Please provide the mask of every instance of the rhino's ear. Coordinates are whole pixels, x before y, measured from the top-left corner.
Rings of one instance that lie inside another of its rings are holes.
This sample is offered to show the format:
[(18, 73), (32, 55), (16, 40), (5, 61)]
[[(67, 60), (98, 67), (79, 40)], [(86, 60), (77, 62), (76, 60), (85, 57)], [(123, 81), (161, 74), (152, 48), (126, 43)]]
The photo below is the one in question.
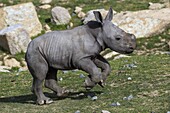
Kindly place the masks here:
[(107, 20), (111, 21), (113, 18), (113, 11), (111, 7), (110, 7), (109, 11), (105, 19), (106, 20)]
[(101, 13), (98, 11), (93, 11), (94, 14), (97, 21), (102, 24), (103, 23), (103, 19)]

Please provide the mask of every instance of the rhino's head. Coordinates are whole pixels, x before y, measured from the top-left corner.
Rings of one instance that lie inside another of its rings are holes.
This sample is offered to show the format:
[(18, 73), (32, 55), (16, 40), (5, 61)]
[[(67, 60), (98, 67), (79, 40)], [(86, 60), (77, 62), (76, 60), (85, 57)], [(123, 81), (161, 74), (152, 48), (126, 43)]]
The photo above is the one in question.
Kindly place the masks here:
[(103, 19), (100, 12), (96, 11), (94, 11), (94, 14), (97, 21), (98, 22), (101, 24), (101, 30), (102, 28), (101, 32), (100, 36), (101, 36), (104, 43), (106, 47), (107, 47), (117, 52), (122, 53), (129, 54), (127, 53), (132, 53), (133, 51), (136, 47), (136, 37), (132, 34), (127, 33), (121, 29), (117, 26), (112, 23), (111, 21), (113, 17), (113, 12), (111, 7), (105, 19)]

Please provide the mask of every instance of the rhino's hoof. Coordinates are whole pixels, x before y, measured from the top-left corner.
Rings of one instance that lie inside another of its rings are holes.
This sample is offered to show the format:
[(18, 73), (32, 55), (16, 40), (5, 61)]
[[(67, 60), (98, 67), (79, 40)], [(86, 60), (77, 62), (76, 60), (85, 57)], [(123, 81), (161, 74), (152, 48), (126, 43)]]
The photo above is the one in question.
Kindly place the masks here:
[(40, 105), (49, 104), (53, 103), (53, 100), (49, 98), (50, 99), (42, 100), (37, 100), (37, 104)]
[(85, 80), (84, 85), (83, 86), (87, 89), (85, 90), (90, 90), (97, 84), (95, 82), (91, 81), (91, 80), (88, 76)]
[(63, 89), (62, 91), (57, 93), (58, 98), (59, 97), (63, 97), (68, 96), (68, 94), (71, 92), (69, 90)]

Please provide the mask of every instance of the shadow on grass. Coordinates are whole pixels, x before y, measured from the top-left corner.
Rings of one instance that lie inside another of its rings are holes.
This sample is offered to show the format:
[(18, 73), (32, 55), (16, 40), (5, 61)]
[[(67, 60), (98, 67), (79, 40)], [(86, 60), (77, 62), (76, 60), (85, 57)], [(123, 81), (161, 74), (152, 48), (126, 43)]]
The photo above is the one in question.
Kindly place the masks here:
[[(69, 98), (74, 100), (78, 100), (86, 98), (89, 96), (91, 96), (91, 97), (97, 94), (101, 94), (103, 92), (99, 91), (82, 91), (78, 92), (71, 92), (67, 95), (69, 96), (60, 97), (56, 97), (58, 96), (54, 93), (49, 93), (45, 92), (44, 94), (48, 97), (52, 98), (54, 101), (59, 100), (66, 99), (64, 98)], [(16, 96), (8, 97), (0, 98), (0, 103), (15, 103), (30, 104), (35, 104), (36, 98), (37, 97), (33, 94), (29, 94), (27, 95)]]

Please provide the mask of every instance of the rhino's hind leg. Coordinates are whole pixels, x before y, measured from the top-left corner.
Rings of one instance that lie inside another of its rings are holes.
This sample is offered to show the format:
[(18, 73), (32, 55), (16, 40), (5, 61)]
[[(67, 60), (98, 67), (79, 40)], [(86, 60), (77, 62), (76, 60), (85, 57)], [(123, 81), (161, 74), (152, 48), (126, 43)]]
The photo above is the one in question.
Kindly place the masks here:
[(68, 92), (64, 89), (59, 86), (57, 82), (57, 78), (56, 73), (57, 75), (57, 70), (51, 67), (50, 66), (45, 80), (45, 87), (49, 88), (50, 89), (56, 93), (58, 94), (56, 95), (60, 97), (61, 96), (66, 96)]
[(33, 91), (37, 97), (37, 101), (36, 102), (38, 105), (49, 104), (53, 102), (53, 100), (45, 96), (42, 91), (42, 82), (44, 81), (36, 78), (33, 78), (33, 88), (32, 86)]
[(29, 56), (28, 60), (27, 58), (28, 68), (33, 77), (32, 90), (32, 92), (36, 95), (37, 99), (37, 102), (36, 103), (40, 105), (47, 104), (49, 104), (53, 102), (52, 100), (44, 95), (42, 89), (42, 84), (44, 80), (46, 77), (46, 76), (48, 69), (48, 65), (45, 59), (38, 53), (37, 52), (34, 56), (32, 55), (27, 55)]

